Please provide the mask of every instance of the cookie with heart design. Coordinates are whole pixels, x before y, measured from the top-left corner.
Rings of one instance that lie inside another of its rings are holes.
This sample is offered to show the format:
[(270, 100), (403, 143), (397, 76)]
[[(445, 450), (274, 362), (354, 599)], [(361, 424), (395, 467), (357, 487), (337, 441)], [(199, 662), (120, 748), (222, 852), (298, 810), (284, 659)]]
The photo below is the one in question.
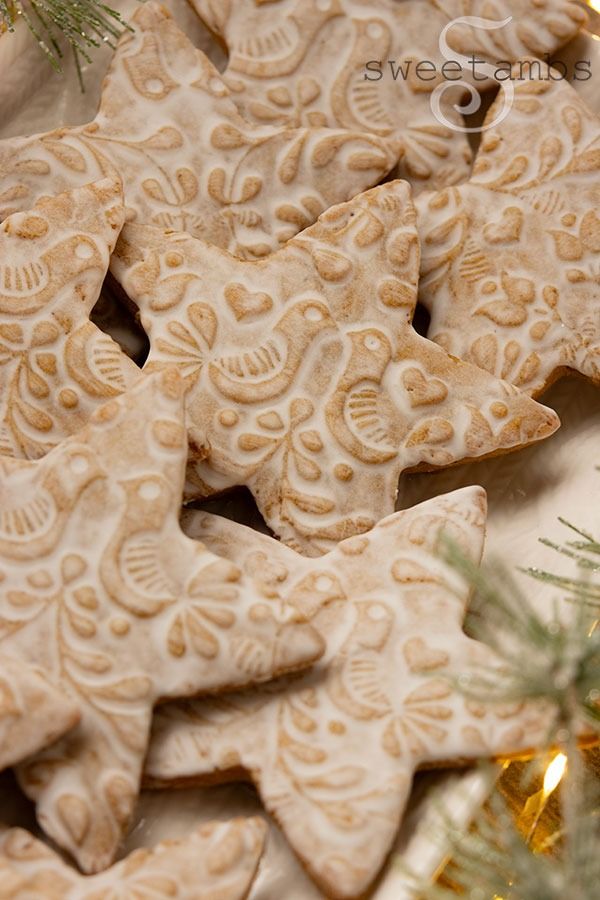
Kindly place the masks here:
[(205, 459), (190, 461), (186, 497), (197, 498), (243, 483), (250, 488), (268, 525), (285, 541), (308, 555), (319, 555), (341, 539), (366, 530), (394, 509), (401, 471), (437, 467), (518, 448), (550, 435), (559, 425), (556, 415), (518, 392), (516, 388), (454, 358), (414, 331), (411, 321), (416, 300), (419, 256), (414, 210), (406, 181), (385, 184), (327, 212), (316, 223), (264, 260), (244, 261), (190, 236), (132, 224), (125, 227), (110, 266), (139, 310), (152, 347), (146, 367), (151, 372), (175, 365), (185, 379), (188, 429), (205, 434), (210, 450)]
[[(530, 73), (526, 81), (515, 80), (515, 103), (505, 121), (485, 131), (470, 181), (441, 192), (423, 194), (417, 199), (421, 254), (420, 298), (431, 313), (429, 336), (451, 353), (509, 381), (536, 397), (561, 375), (573, 371), (600, 385), (600, 188), (600, 119), (589, 110), (572, 87), (537, 61), (524, 61), (519, 67)], [(497, 116), (497, 106), (491, 107), (486, 122), (491, 124)]]
[(127, 213), (137, 221), (190, 232), (235, 254), (252, 258), (266, 255), (316, 219), (322, 211), (378, 182), (393, 166), (401, 149), (362, 129), (290, 127), (251, 124), (239, 114), (218, 71), (201, 51), (197, 50), (162, 5), (149, 1), (138, 8), (131, 20), (131, 28), (121, 38), (104, 84), (98, 115), (91, 123), (32, 137), (0, 141), (0, 218), (31, 205), (40, 194), (54, 194), (116, 171), (123, 180)]
[(200, 826), (188, 838), (163, 841), (151, 849), (138, 849), (103, 873), (89, 877), (83, 876), (64, 862), (59, 855), (23, 829), (16, 828), (0, 833), (0, 879), (3, 900), (28, 900), (34, 896), (42, 900), (109, 900), (116, 897), (161, 900), (199, 900), (213, 898), (220, 900), (244, 900), (255, 876), (264, 846), (266, 825), (260, 818), (209, 823)]
[[(524, 55), (550, 55), (573, 38), (587, 17), (581, 6), (569, 0), (495, 0), (493, 6), (484, 0), (265, 0), (192, 0), (193, 7), (230, 52), (224, 79), (244, 116), (259, 123), (340, 127), (367, 130), (387, 140), (395, 140), (405, 149), (399, 172), (412, 182), (414, 189), (442, 187), (468, 178), (471, 156), (461, 117), (452, 105), (461, 100), (466, 82), (479, 91), (499, 83), (490, 79), (500, 61), (513, 61)], [(435, 114), (431, 92), (444, 84), (448, 91), (440, 97), (441, 116)], [(450, 53), (443, 53), (442, 41), (445, 36)], [(470, 66), (468, 58), (474, 57), (477, 63)]]
[(32, 208), (10, 215), (0, 226), (0, 455), (38, 459), (68, 436), (84, 427), (93, 411), (122, 391), (139, 376), (139, 369), (109, 336), (90, 321), (90, 315), (97, 300), (125, 216), (120, 180), (110, 178), (55, 196), (41, 198)]
[(470, 562), (478, 563), (483, 549), (486, 512), (485, 491), (471, 486), (385, 518), (370, 533), (345, 540), (307, 573), (307, 560), (264, 536), (261, 556), (256, 553), (256, 534), (245, 527), (197, 511), (186, 513), (185, 530), (277, 592), (289, 583), (327, 641), (326, 655), (311, 671), (278, 683), (212, 700), (194, 700), (162, 706), (157, 712), (145, 770), (149, 786), (173, 787), (245, 779), (253, 780), (264, 803), (308, 871), (327, 897), (348, 899), (364, 896), (388, 856), (406, 806), (414, 772), (421, 767), (437, 767), (477, 758), (521, 752), (543, 744), (550, 721), (547, 708), (472, 702), (459, 688), (457, 679), (500, 664), (489, 647), (467, 637), (461, 629), (470, 588), (440, 554), (440, 535), (452, 540)]
[(59, 691), (36, 669), (2, 654), (0, 658), (0, 770), (13, 765), (52, 743), (76, 725), (79, 720), (79, 711), (76, 702)]
[(40, 826), (62, 847), (70, 851), (85, 872), (98, 872), (110, 864), (128, 827), (138, 795), (141, 770), (147, 746), (153, 707), (158, 700), (218, 691), (260, 681), (308, 665), (323, 653), (323, 639), (285, 594), (273, 601), (235, 566), (184, 535), (178, 525), (187, 454), (182, 381), (175, 370), (145, 377), (129, 391), (98, 409), (84, 429), (35, 462), (0, 457), (0, 654), (8, 653), (20, 663), (40, 667), (54, 686), (79, 705), (82, 720), (69, 734), (16, 768), (20, 785), (36, 804)]

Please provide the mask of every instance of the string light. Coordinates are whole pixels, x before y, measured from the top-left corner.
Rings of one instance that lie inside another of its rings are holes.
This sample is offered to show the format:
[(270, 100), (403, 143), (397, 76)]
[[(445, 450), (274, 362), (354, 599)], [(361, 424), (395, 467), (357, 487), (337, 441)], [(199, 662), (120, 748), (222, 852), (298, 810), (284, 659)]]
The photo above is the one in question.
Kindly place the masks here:
[(557, 787), (562, 779), (566, 769), (567, 762), (567, 758), (564, 753), (558, 752), (554, 758), (548, 766), (545, 773), (543, 783), (543, 793), (548, 797)]

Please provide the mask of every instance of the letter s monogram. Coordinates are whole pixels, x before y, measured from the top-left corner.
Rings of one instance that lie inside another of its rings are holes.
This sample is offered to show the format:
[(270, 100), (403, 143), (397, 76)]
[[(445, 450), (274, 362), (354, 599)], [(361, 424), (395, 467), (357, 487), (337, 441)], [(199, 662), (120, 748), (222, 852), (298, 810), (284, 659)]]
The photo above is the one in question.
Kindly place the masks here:
[[(432, 93), (430, 102), (433, 113), (438, 122), (451, 129), (463, 133), (479, 133), (497, 126), (505, 119), (513, 105), (514, 95), (514, 86), (512, 81), (500, 81), (503, 101), (502, 109), (492, 122), (486, 125), (469, 127), (449, 120), (442, 110), (442, 97), (447, 90), (459, 86), (467, 91), (470, 97), (463, 105), (453, 104), (453, 108), (459, 113), (465, 115), (477, 112), (481, 105), (481, 97), (475, 86), (467, 81), (462, 80), (442, 83), (436, 87)], [(453, 50), (447, 43), (446, 35), (450, 29), (456, 25), (462, 25), (485, 30), (495, 30), (505, 27), (512, 19), (512, 15), (500, 21), (474, 16), (463, 16), (453, 20), (444, 27), (439, 38), (439, 50), (447, 61), (458, 62), (463, 70), (471, 63), (472, 58)], [(493, 78), (496, 70), (494, 66), (484, 62), (478, 69), (489, 77)]]

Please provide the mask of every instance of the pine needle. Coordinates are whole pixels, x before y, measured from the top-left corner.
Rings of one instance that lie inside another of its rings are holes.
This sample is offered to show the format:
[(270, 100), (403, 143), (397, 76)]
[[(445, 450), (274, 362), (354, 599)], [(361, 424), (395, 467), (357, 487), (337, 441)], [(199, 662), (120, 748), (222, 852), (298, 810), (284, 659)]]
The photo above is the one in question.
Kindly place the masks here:
[(4, 30), (12, 32), (19, 17), (24, 21), (55, 71), (63, 73), (63, 47), (66, 43), (73, 52), (81, 89), (83, 85), (81, 70), (82, 61), (91, 63), (93, 50), (105, 44), (114, 49), (116, 42), (125, 29), (129, 28), (118, 12), (98, 0), (0, 0), (0, 33)]

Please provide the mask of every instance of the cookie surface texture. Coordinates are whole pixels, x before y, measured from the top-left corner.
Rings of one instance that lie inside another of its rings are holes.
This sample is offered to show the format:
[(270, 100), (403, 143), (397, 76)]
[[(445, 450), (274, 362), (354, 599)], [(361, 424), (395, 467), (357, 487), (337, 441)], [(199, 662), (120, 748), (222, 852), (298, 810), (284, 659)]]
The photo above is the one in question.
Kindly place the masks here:
[(242, 261), (193, 237), (135, 225), (126, 225), (110, 265), (139, 310), (152, 347), (147, 365), (150, 371), (176, 365), (186, 382), (188, 427), (205, 433), (210, 449), (207, 459), (189, 464), (187, 494), (190, 499), (243, 483), (250, 488), (267, 523), (283, 540), (308, 555), (319, 555), (343, 538), (366, 530), (394, 509), (400, 472), (409, 469), (443, 466), (523, 446), (551, 434), (559, 424), (556, 415), (485, 372), (453, 359), (434, 343), (418, 335), (410, 324), (416, 300), (419, 254), (414, 211), (406, 181), (383, 185), (325, 213), (315, 224), (263, 261)]

